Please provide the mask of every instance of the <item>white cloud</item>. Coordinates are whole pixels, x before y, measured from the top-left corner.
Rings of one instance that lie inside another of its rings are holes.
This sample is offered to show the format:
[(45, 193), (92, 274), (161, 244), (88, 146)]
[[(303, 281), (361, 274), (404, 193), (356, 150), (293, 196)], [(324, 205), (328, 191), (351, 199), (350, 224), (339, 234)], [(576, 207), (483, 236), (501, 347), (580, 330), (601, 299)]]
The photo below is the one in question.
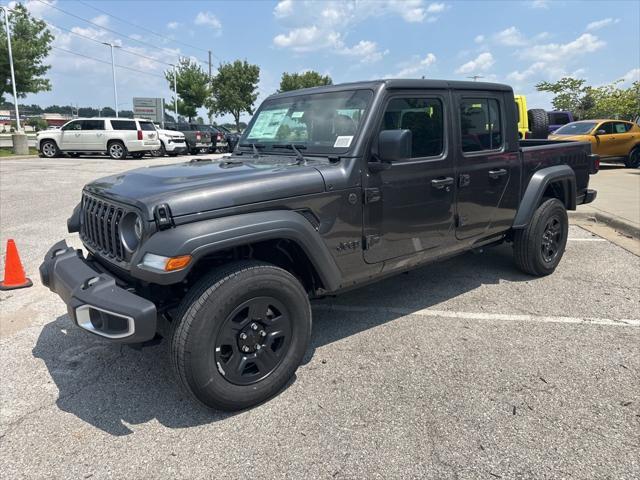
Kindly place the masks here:
[(634, 82), (640, 82), (640, 68), (635, 68), (629, 71), (622, 77), (623, 83), (628, 84), (630, 84)]
[(609, 17), (598, 21), (594, 21), (588, 24), (586, 28), (587, 31), (593, 31), (612, 25), (616, 24), (620, 22), (620, 19), (616, 18), (617, 19), (611, 18)]
[(328, 0), (324, 1), (304, 0), (281, 0), (274, 8), (273, 15), (283, 25), (287, 27), (286, 31), (277, 35), (273, 38), (274, 45), (281, 48), (287, 48), (297, 52), (305, 52), (331, 48), (334, 52), (348, 55), (353, 48), (357, 52), (364, 52), (361, 56), (367, 62), (378, 60), (384, 53), (375, 48), (378, 53), (368, 54), (372, 41), (362, 40), (351, 47), (346, 46), (346, 37), (355, 25), (371, 17), (396, 16), (409, 23), (431, 22), (437, 20), (438, 16), (449, 7), (443, 3), (428, 3), (423, 0)]
[(538, 9), (548, 9), (550, 5), (550, 0), (533, 0), (530, 5), (531, 8)]
[(484, 42), (485, 40), (485, 36), (483, 35), (478, 35), (474, 38), (474, 42), (479, 44)]
[(564, 44), (551, 43), (547, 44), (531, 45), (527, 48), (522, 50), (521, 56), (524, 58), (553, 63), (565, 63), (573, 58), (595, 52), (605, 46), (606, 43), (593, 34), (585, 33), (572, 41)]
[(494, 65), (495, 61), (493, 55), (489, 52), (483, 52), (474, 59), (460, 66), (456, 71), (457, 74), (465, 74), (481, 72), (487, 71), (489, 69)]
[(212, 13), (208, 11), (201, 11), (195, 16), (194, 22), (196, 25), (212, 27), (215, 30), (220, 30), (222, 27), (220, 20)]
[(400, 65), (402, 68), (396, 73), (389, 76), (393, 78), (398, 78), (417, 77), (427, 72), (429, 68), (435, 64), (437, 60), (436, 56), (432, 53), (428, 53), (425, 57), (421, 58), (417, 56), (411, 59), (411, 60)]
[(527, 41), (519, 30), (514, 26), (513, 26), (499, 32), (493, 36), (493, 39), (497, 44), (505, 46), (521, 46), (526, 45)]
[(362, 63), (373, 63), (383, 59), (381, 58), (390, 52), (388, 50), (382, 51), (379, 50), (376, 42), (365, 40), (363, 40), (351, 47), (345, 47), (338, 51), (340, 54), (359, 58)]
[(533, 75), (545, 69), (546, 65), (544, 62), (536, 62), (522, 72), (516, 70), (512, 72), (507, 75), (507, 79), (512, 81), (521, 82), (529, 79)]
[(91, 19), (91, 22), (98, 25), (102, 27), (104, 27), (108, 26), (109, 22), (109, 18), (106, 14), (101, 14)]
[(181, 25), (181, 23), (176, 21), (170, 21), (172, 22), (168, 22), (167, 25), (166, 25), (168, 29), (174, 30), (178, 29)]

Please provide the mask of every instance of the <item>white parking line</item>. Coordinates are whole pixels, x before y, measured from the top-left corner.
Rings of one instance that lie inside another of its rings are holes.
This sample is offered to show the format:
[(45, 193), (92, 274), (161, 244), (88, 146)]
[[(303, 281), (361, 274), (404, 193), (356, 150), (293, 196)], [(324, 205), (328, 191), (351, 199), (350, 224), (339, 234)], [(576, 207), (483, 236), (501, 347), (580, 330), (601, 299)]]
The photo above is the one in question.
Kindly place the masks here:
[(513, 314), (498, 314), (479, 312), (463, 312), (436, 310), (430, 309), (413, 310), (405, 308), (389, 307), (376, 307), (341, 305), (320, 304), (313, 307), (320, 310), (330, 310), (348, 312), (375, 313), (386, 312), (395, 314), (457, 319), (499, 321), (513, 321), (543, 323), (554, 323), (577, 324), (640, 327), (640, 320), (634, 319), (612, 319), (589, 317), (540, 316), (533, 315)]
[(607, 240), (602, 238), (568, 238), (568, 241), (587, 242), (607, 242)]

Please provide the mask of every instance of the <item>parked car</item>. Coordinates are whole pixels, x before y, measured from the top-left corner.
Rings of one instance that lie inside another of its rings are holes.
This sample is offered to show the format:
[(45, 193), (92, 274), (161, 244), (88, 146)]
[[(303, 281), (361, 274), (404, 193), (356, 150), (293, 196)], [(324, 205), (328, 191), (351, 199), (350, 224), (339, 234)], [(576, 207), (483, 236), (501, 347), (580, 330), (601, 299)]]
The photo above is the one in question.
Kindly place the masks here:
[(159, 149), (151, 152), (152, 156), (155, 156), (159, 157), (167, 155), (171, 157), (187, 153), (188, 149), (185, 138), (185, 135), (179, 131), (162, 129), (156, 124), (156, 131), (158, 132), (159, 138), (161, 144)]
[(188, 153), (195, 154), (203, 152), (209, 152), (212, 145), (211, 132), (202, 129), (200, 125), (182, 123), (167, 123), (163, 126), (168, 130), (178, 131), (184, 134), (187, 147)]
[(567, 124), (575, 121), (572, 113), (568, 111), (547, 111), (548, 121), (548, 129), (549, 133), (553, 133), (554, 131)]
[(37, 147), (41, 156), (48, 158), (58, 157), (64, 153), (73, 156), (84, 154), (104, 153), (117, 160), (124, 159), (128, 156), (135, 158), (141, 158), (145, 153), (149, 153), (160, 148), (160, 143), (155, 127), (152, 122), (144, 119), (108, 118), (80, 118), (69, 121), (58, 130), (45, 130), (37, 133)]
[(233, 151), (238, 142), (240, 138), (240, 134), (232, 132), (230, 130), (223, 126), (218, 125), (217, 128), (221, 130), (224, 134), (228, 147), (228, 151)]
[(224, 133), (216, 126), (212, 125), (208, 125), (192, 124), (192, 128), (197, 128), (209, 132), (211, 135), (211, 146), (209, 150), (210, 153), (224, 152), (228, 151), (228, 144), (225, 137)]
[(555, 140), (564, 140), (590, 142), (593, 152), (608, 160), (622, 160), (627, 168), (638, 168), (640, 164), (640, 126), (632, 122), (618, 120), (604, 119), (602, 120), (586, 120), (569, 123), (555, 131), (549, 138)]
[(545, 139), (549, 133), (549, 120), (547, 117), (547, 112), (539, 108), (533, 108), (527, 111), (527, 98), (523, 95), (514, 95), (516, 106), (516, 112), (518, 116), (518, 138), (523, 139), (528, 138)]
[(531, 276), (551, 275), (563, 257), (568, 235), (568, 211), (594, 200), (596, 192), (588, 188), (590, 175), (597, 172), (598, 158), (587, 143), (540, 140), (519, 141), (514, 96), (510, 86), (486, 83), (433, 80), (380, 80), (296, 90), (268, 97), (254, 115), (233, 155), (219, 160), (194, 160), (178, 165), (164, 165), (106, 177), (87, 185), (67, 224), (69, 232), (78, 233), (89, 257), (62, 240), (51, 247), (40, 268), (42, 282), (66, 302), (71, 319), (79, 328), (112, 342), (137, 343), (168, 335), (171, 363), (180, 383), (190, 395), (209, 407), (236, 411), (254, 406), (277, 394), (291, 379), (307, 351), (311, 335), (311, 299), (341, 292), (454, 255), (505, 242), (512, 242), (516, 266)]

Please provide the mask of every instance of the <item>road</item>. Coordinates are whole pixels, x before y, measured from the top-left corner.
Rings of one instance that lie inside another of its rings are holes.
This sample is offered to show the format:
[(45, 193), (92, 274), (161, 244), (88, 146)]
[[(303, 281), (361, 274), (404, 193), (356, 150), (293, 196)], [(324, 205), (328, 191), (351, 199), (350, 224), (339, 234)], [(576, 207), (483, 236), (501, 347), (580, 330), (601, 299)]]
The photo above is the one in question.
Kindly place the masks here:
[(0, 467), (4, 478), (143, 478), (164, 477), (287, 478), (580, 478), (640, 478), (640, 258), (610, 242), (572, 225), (567, 251), (556, 273), (540, 280), (529, 277), (515, 270), (508, 245), (438, 263), (337, 297), (315, 302), (312, 344), (294, 380), (279, 396), (260, 406), (234, 415), (207, 411), (191, 402), (177, 387), (168, 364), (165, 343), (140, 350), (111, 345), (74, 328), (61, 301), (38, 282), (37, 267), (49, 245), (62, 238), (79, 247), (77, 236), (66, 233), (66, 219), (79, 199), (81, 185), (94, 178), (134, 167), (177, 162), (173, 159), (114, 162), (106, 159), (0, 160), (0, 242), (15, 238), (34, 288), (0, 293), (0, 360), (1, 364)]

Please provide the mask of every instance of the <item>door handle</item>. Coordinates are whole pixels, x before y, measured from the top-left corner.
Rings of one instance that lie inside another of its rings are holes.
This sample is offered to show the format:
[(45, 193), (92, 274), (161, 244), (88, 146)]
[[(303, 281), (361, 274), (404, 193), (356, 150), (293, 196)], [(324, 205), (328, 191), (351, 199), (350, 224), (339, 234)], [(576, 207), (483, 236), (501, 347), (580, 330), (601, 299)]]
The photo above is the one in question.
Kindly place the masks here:
[(490, 178), (495, 179), (499, 178), (499, 177), (507, 175), (507, 170), (505, 169), (499, 169), (495, 170), (490, 170), (488, 173)]
[(445, 177), (441, 178), (433, 179), (431, 182), (432, 187), (436, 188), (437, 189), (442, 189), (448, 186), (449, 186), (453, 185), (454, 181), (455, 180), (451, 177)]

